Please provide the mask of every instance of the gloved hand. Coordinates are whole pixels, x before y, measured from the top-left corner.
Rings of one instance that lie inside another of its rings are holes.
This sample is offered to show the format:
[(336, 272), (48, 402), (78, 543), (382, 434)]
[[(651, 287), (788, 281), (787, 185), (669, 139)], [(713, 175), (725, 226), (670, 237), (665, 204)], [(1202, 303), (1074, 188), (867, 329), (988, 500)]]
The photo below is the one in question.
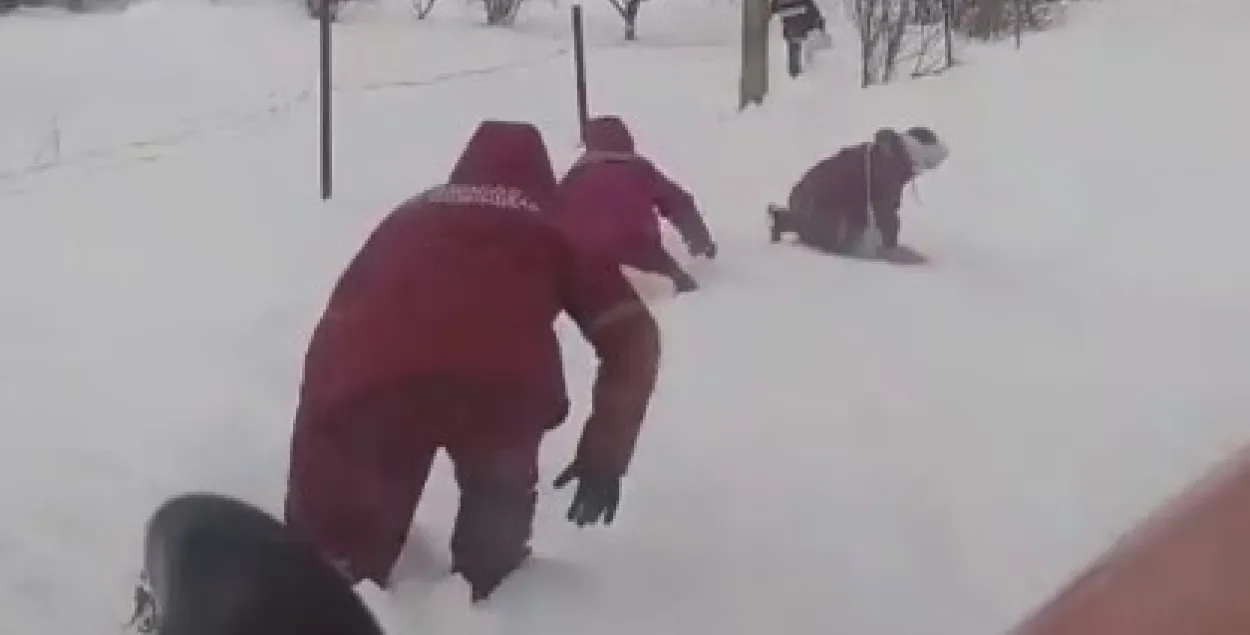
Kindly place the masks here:
[(614, 520), (620, 497), (620, 477), (596, 475), (580, 467), (574, 461), (552, 482), (555, 488), (560, 489), (575, 479), (579, 482), (566, 518), (579, 527), (595, 524), (601, 519), (604, 525), (610, 525)]
[(698, 284), (693, 277), (683, 271), (681, 271), (674, 274), (672, 279), (675, 284), (676, 290), (678, 294), (694, 291), (698, 289)]
[(717, 246), (713, 241), (709, 240), (705, 242), (686, 243), (688, 250), (691, 255), (697, 257), (704, 257), (708, 259), (715, 259), (717, 252)]

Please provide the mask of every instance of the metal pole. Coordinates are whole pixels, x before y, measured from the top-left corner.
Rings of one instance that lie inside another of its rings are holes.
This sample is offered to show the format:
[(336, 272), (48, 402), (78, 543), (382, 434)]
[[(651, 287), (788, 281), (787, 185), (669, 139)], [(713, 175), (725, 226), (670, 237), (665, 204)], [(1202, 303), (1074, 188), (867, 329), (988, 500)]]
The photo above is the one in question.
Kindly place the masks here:
[(332, 12), (331, 5), (334, 0), (319, 0), (320, 5), (319, 22), (319, 87), (320, 121), (320, 176), (321, 198), (326, 201), (331, 197), (332, 191), (332, 67), (332, 28)]
[(572, 6), (572, 23), (574, 46), (574, 65), (577, 103), (579, 122), (579, 135), (583, 142), (585, 131), (589, 118), (586, 75), (582, 8), (579, 3)]

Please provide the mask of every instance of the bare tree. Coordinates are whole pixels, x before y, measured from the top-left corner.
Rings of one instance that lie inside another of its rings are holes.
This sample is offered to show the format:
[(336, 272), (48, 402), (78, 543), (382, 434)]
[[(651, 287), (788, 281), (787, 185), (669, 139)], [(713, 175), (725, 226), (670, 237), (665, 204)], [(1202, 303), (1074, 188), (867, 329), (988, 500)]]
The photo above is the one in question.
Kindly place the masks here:
[(953, 50), (948, 44), (947, 35), (943, 22), (923, 23), (914, 24), (909, 29), (911, 33), (902, 52), (899, 56), (898, 63), (912, 61), (911, 77), (920, 77), (937, 74), (954, 65)]
[(875, 53), (880, 35), (878, 12), (881, 4), (878, 0), (848, 0), (851, 14), (860, 40), (861, 56), (861, 86), (866, 88), (872, 84), (875, 76)]
[(849, 0), (851, 13), (860, 39), (861, 51), (861, 83), (863, 87), (890, 81), (894, 75), (909, 34), (909, 28), (916, 14), (915, 0)]
[(956, 0), (956, 23), (959, 31), (972, 38), (984, 40), (995, 40), (1014, 33), (1018, 41), (1022, 32), (1043, 30), (1049, 28), (1059, 16), (1067, 0)]
[(427, 18), (433, 9), (437, 0), (410, 0), (410, 4), (414, 12), (419, 20), (423, 20)]
[(626, 24), (625, 39), (631, 41), (636, 40), (636, 24), (638, 15), (641, 5), (644, 0), (608, 0), (617, 11)]
[(910, 75), (914, 77), (936, 74), (956, 64), (954, 42), (956, 34), (983, 40), (998, 39), (1014, 33), (1019, 47), (1023, 32), (1047, 29), (1061, 19), (1064, 6), (1078, 0), (845, 0), (847, 9), (859, 35), (861, 50), (861, 86), (890, 82), (897, 74), (901, 64), (912, 62)]
[(936, 74), (956, 64), (954, 42), (956, 34), (983, 40), (994, 40), (1014, 34), (1019, 47), (1023, 32), (1047, 29), (1059, 20), (1066, 4), (1078, 0), (845, 0), (860, 38), (862, 63), (861, 83), (864, 87), (890, 81), (897, 75), (900, 64), (913, 62), (910, 73), (913, 77)]
[(882, 19), (880, 24), (884, 37), (881, 45), (885, 49), (881, 52), (880, 67), (880, 79), (881, 83), (887, 83), (893, 79), (905, 42), (914, 15), (913, 0), (895, 0), (881, 3), (885, 10), (881, 14)]
[(490, 26), (509, 26), (513, 24), (518, 13), (525, 0), (483, 0), (486, 11), (486, 23)]

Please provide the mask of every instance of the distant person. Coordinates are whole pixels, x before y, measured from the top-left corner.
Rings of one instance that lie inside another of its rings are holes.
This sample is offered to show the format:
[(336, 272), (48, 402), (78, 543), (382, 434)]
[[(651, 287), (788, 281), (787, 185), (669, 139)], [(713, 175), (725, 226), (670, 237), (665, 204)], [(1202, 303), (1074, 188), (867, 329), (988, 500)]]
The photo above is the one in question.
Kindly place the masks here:
[(790, 77), (798, 77), (809, 63), (817, 50), (830, 47), (830, 40), (823, 14), (814, 0), (772, 0), (771, 5), (772, 13), (781, 18), (783, 37), (787, 44), (787, 66)]
[(658, 169), (653, 162), (637, 153), (631, 133), (619, 117), (604, 116), (590, 120), (584, 132), (586, 151), (570, 169), (558, 186), (558, 200), (554, 218), (574, 244), (587, 252), (645, 272), (662, 275), (671, 279), (679, 292), (694, 291), (699, 285), (663, 247), (660, 217), (667, 219), (681, 235), (691, 255), (712, 258), (716, 256), (716, 246), (692, 196)]
[(796, 234), (800, 242), (819, 250), (835, 254), (905, 263), (923, 262), (923, 256), (899, 244), (901, 224), (899, 213), (903, 188), (922, 173), (935, 169), (945, 161), (949, 151), (933, 131), (925, 127), (914, 127), (901, 133), (888, 129), (879, 130), (872, 141), (845, 148), (809, 169), (793, 187), (786, 207), (769, 205), (770, 241), (779, 242), (786, 233)]
[(478, 127), (446, 182), (399, 206), (381, 222), (340, 277), (308, 346), (292, 442), (286, 516), (291, 528), (314, 543), (354, 581), (369, 579), (386, 589), (437, 450), (449, 453), (462, 496), (451, 540), (453, 571), (469, 581), (474, 601), (485, 598), (529, 556), (540, 440), (567, 417), (570, 407), (554, 320), (566, 312), (593, 346), (600, 361), (590, 411), (574, 459), (556, 481), (556, 487), (579, 482), (568, 518), (579, 526), (614, 520), (622, 475), (626, 474), (656, 378), (660, 352), (658, 325), (617, 267), (582, 255), (543, 214), (553, 201), (555, 180), (543, 139), (531, 124), (488, 121)]

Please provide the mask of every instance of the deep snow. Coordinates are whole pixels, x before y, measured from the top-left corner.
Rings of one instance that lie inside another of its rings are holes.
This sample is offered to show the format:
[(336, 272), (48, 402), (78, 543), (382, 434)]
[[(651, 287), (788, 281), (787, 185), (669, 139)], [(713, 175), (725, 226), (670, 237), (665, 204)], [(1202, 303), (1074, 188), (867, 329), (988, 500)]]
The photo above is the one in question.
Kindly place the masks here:
[[(722, 258), (701, 270), (704, 292), (657, 305), (667, 344), (662, 380), (614, 528), (579, 532), (562, 520), (568, 496), (544, 486), (535, 546), (543, 559), (504, 588), (471, 626), (456, 602), (417, 599), (436, 590), (421, 574), (441, 568), (456, 492), (441, 464), (418, 513), (417, 533), (393, 607), (406, 632), (614, 633), (1001, 633), (1141, 516), (1250, 436), (1243, 378), (1250, 377), (1250, 253), (1243, 248), (1247, 91), (1235, 80), (1250, 46), (1250, 8), (1235, 0), (1211, 0), (1180, 8), (1165, 0), (1102, 0), (1078, 8), (1064, 29), (1027, 38), (1021, 52), (1006, 44), (964, 50), (969, 63), (941, 77), (859, 91), (846, 33), (812, 78), (790, 83), (773, 48), (773, 96), (765, 109), (736, 114), (736, 8), (725, 0), (666, 0), (644, 8), (640, 43), (623, 47), (611, 8), (589, 5), (592, 108), (628, 117), (645, 151), (695, 191), (721, 244)], [(0, 476), (6, 521), (0, 528), (0, 609), (7, 632), (113, 634), (127, 615), (144, 519), (164, 496), (190, 489), (223, 491), (280, 510), (289, 427), (304, 342), (336, 273), (384, 211), (442, 175), (479, 118), (527, 118), (541, 125), (561, 167), (577, 155), (565, 6), (535, 0), (515, 32), (481, 29), (451, 0), (419, 24), (400, 6), (363, 7), (337, 28), (337, 196), (328, 204), (316, 199), (315, 26), (293, 5), (163, 0), (116, 15), (72, 17), (32, 11), (0, 18), (0, 316), (0, 414), (7, 430)], [(929, 123), (953, 146), (952, 160), (905, 198), (905, 240), (933, 257), (923, 270), (844, 262), (767, 242), (761, 213), (811, 161), (880, 127)], [(567, 461), (584, 413), (580, 407), (543, 451), (545, 479)], [(587, 346), (567, 338), (571, 368), (587, 370)], [(586, 394), (587, 373), (571, 371), (577, 394)]]

